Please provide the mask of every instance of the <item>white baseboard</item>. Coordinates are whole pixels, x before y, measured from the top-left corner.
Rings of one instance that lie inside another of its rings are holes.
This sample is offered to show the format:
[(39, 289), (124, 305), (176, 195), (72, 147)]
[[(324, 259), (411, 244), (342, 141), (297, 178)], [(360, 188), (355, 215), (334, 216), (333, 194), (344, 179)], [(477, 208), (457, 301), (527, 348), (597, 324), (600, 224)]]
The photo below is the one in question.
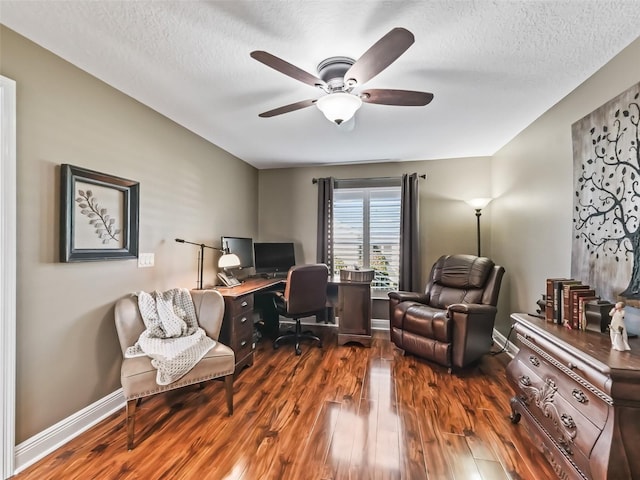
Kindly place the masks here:
[(15, 446), (15, 475), (36, 462), (90, 428), (116, 411), (124, 407), (125, 403), (122, 388), (88, 406), (36, 435)]
[(506, 337), (500, 332), (494, 328), (493, 332), (493, 336), (494, 342), (501, 348), (499, 349), (505, 348), (505, 352), (512, 358), (518, 353), (519, 349), (511, 340), (508, 341)]
[(386, 319), (372, 319), (371, 322), (371, 328), (374, 330), (390, 330), (390, 321)]

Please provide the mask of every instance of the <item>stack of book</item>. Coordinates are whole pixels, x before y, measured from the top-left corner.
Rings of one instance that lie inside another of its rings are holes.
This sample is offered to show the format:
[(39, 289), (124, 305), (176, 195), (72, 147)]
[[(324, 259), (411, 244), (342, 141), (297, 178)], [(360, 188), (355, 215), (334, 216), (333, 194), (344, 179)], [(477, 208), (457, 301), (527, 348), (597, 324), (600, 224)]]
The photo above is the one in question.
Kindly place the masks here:
[(586, 329), (585, 312), (584, 304), (599, 299), (594, 289), (578, 280), (569, 278), (548, 278), (546, 281), (546, 294), (545, 315), (546, 321), (564, 325), (569, 328), (582, 330)]

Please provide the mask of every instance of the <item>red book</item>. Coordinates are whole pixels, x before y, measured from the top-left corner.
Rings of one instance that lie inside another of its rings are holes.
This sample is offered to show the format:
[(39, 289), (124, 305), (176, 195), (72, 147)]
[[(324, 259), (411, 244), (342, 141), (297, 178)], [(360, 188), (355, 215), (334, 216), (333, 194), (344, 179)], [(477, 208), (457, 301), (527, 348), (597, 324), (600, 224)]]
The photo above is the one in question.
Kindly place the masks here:
[(571, 291), (576, 290), (588, 289), (591, 288), (587, 285), (582, 285), (580, 281), (573, 281), (572, 283), (566, 282), (563, 283), (562, 308), (561, 312), (562, 314), (562, 324), (572, 329), (572, 312)]
[(571, 291), (571, 304), (570, 308), (571, 320), (571, 329), (580, 329), (581, 319), (579, 311), (579, 299), (586, 297), (595, 297), (595, 291), (587, 286), (587, 289), (576, 289)]

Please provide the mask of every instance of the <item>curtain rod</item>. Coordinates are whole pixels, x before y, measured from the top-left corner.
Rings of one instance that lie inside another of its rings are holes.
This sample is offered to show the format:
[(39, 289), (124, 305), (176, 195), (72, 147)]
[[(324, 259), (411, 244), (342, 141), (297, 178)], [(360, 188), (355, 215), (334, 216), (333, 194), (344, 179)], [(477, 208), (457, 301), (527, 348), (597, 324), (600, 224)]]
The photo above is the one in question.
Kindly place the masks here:
[[(372, 178), (379, 179), (396, 179), (401, 177), (374, 177)], [(363, 178), (365, 179), (359, 178), (355, 178), (351, 179), (347, 179), (352, 181), (365, 180), (371, 180), (371, 178)], [(312, 180), (312, 184), (317, 184), (318, 180), (315, 176)], [(418, 178), (426, 179), (426, 174), (422, 174), (418, 176), (420, 177)]]

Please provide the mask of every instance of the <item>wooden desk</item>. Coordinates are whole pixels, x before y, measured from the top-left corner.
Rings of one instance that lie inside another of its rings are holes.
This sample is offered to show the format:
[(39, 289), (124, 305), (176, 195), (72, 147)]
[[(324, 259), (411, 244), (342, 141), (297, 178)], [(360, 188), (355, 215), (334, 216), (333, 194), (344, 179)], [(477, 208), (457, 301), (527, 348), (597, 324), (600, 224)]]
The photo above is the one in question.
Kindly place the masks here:
[[(253, 314), (257, 306), (261, 310), (267, 334), (277, 333), (279, 318), (270, 301), (258, 306), (255, 295), (271, 291), (282, 290), (286, 284), (286, 280), (281, 278), (251, 278), (234, 287), (214, 287), (224, 296), (225, 310), (220, 336), (220, 341), (234, 350), (236, 365), (236, 375), (243, 367), (253, 365), (255, 345), (253, 339)], [(338, 344), (342, 345), (348, 342), (357, 342), (367, 347), (371, 345), (371, 296), (369, 283), (341, 281), (337, 279), (329, 279), (328, 295), (338, 286), (338, 298), (337, 307), (339, 319), (338, 334)]]
[(235, 354), (236, 375), (243, 367), (253, 365), (254, 353), (255, 346), (253, 336), (254, 330), (253, 315), (255, 302), (254, 294), (283, 288), (286, 282), (282, 279), (251, 278), (234, 287), (214, 287), (224, 296), (225, 308), (224, 318), (220, 334), (220, 341), (231, 348)]

